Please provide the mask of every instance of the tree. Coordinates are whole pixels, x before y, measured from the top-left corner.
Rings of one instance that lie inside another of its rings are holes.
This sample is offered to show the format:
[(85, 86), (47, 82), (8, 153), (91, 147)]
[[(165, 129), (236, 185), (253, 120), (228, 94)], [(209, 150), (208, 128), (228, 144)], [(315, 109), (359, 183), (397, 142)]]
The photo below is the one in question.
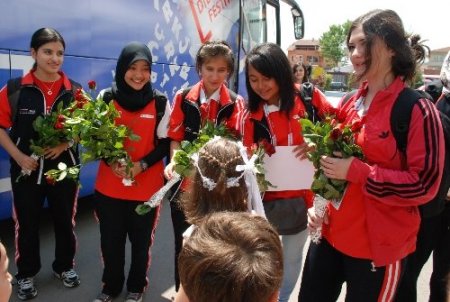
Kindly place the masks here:
[(337, 67), (342, 60), (347, 54), (346, 49), (346, 40), (347, 34), (351, 25), (351, 21), (348, 21), (340, 25), (330, 25), (328, 32), (323, 33), (319, 41), (320, 46), (323, 57), (331, 63), (333, 67)]

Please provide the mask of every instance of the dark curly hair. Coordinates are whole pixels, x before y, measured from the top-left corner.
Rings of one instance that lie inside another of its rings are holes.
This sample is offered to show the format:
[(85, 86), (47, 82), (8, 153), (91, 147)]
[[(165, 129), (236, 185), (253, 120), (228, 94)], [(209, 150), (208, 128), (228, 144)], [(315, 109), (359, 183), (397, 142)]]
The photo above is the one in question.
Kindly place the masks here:
[(372, 48), (375, 38), (381, 39), (395, 54), (392, 59), (392, 71), (395, 76), (403, 76), (404, 80), (410, 82), (415, 76), (417, 64), (424, 61), (427, 53), (428, 47), (421, 42), (419, 35), (406, 34), (403, 25), (402, 21), (396, 12), (392, 10), (384, 10), (378, 9), (369, 12), (359, 17), (352, 23), (347, 36), (347, 45), (348, 45), (350, 37), (354, 29), (361, 26), (365, 35), (366, 45), (365, 53), (366, 55), (366, 71), (355, 80), (361, 80), (370, 69), (372, 62)]

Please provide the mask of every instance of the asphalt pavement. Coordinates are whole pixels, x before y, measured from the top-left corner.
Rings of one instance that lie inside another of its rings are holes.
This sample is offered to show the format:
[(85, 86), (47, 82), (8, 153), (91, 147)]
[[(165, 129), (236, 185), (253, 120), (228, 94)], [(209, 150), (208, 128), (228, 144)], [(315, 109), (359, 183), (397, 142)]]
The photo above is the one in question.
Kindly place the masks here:
[[(100, 238), (98, 225), (94, 217), (91, 203), (87, 198), (79, 201), (79, 207), (76, 219), (77, 224), (76, 229), (78, 245), (75, 263), (75, 268), (81, 279), (81, 284), (78, 288), (66, 289), (61, 282), (53, 276), (51, 266), (54, 250), (54, 243), (53, 228), (50, 217), (44, 209), (42, 215), (40, 232), (41, 236), (41, 255), (42, 269), (35, 279), (39, 295), (31, 301), (38, 302), (79, 302), (92, 301), (101, 290), (102, 264), (100, 254)], [(173, 267), (173, 236), (170, 215), (170, 206), (164, 203), (152, 248), (152, 261), (149, 271), (149, 286), (144, 297), (144, 302), (165, 302), (170, 301), (174, 294)], [(14, 262), (14, 226), (12, 220), (2, 220), (0, 224), (0, 238), (7, 248), (10, 260), (9, 271), (13, 274), (17, 271)], [(418, 302), (428, 301), (429, 290), (428, 282), (432, 267), (430, 259), (426, 265), (420, 277), (418, 287)], [(14, 286), (10, 302), (20, 302), (16, 295), (16, 286)], [(297, 302), (298, 284), (289, 302)], [(122, 294), (113, 301), (124, 301), (126, 290), (125, 285)], [(128, 271), (129, 259), (129, 244), (127, 244), (127, 253), (126, 272)], [(343, 302), (345, 293), (345, 285), (338, 301)]]

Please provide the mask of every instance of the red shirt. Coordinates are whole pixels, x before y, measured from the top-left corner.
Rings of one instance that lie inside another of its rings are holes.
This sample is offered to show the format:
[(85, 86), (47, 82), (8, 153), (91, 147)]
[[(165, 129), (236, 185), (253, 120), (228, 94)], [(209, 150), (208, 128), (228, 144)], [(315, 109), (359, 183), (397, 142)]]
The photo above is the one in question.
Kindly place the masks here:
[[(163, 166), (162, 160), (147, 168), (147, 170), (137, 175), (133, 186), (123, 186), (122, 179), (115, 175), (112, 170), (105, 162), (101, 161), (99, 167), (95, 189), (107, 196), (120, 199), (136, 201), (146, 201), (158, 190), (164, 185)], [(150, 102), (147, 106), (140, 110), (132, 112), (125, 110), (115, 101), (113, 101), (116, 108), (121, 113), (120, 117), (116, 119), (116, 124), (121, 125), (125, 125), (131, 129), (134, 133), (140, 136), (138, 141), (125, 140), (125, 146), (133, 162), (141, 159), (155, 148), (154, 143), (154, 136), (156, 124), (156, 110), (154, 101)]]

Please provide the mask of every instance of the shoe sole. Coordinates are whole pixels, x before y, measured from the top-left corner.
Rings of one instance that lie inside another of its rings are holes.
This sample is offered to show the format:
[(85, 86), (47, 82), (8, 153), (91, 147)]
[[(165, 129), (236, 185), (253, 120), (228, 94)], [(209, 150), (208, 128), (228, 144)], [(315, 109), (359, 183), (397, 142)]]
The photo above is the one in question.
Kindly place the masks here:
[(37, 291), (32, 294), (30, 295), (23, 295), (17, 294), (17, 297), (21, 300), (23, 301), (30, 300), (36, 297), (37, 295)]

